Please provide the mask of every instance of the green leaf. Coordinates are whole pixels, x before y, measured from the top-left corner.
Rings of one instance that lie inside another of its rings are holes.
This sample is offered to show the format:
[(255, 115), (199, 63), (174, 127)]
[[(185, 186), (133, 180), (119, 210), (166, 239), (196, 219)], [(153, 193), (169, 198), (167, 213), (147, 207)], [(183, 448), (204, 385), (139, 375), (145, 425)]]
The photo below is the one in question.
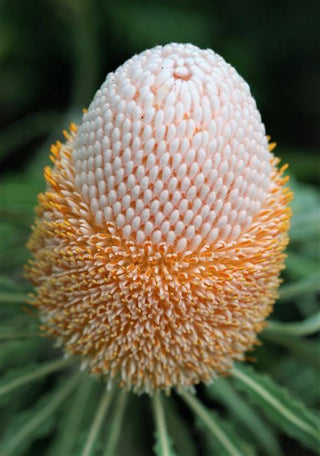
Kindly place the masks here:
[(278, 361), (274, 366), (272, 370), (274, 376), (281, 384), (285, 384), (294, 394), (303, 400), (309, 407), (318, 407), (320, 399), (319, 374), (315, 369), (305, 364), (305, 362), (295, 358), (287, 357)]
[[(154, 427), (153, 421), (150, 416), (150, 398), (146, 394), (139, 396), (136, 394), (131, 394), (129, 398), (129, 403), (123, 421), (123, 429), (126, 431), (121, 436), (118, 449), (119, 455), (144, 456), (152, 454), (150, 450), (150, 438), (152, 438)], [(107, 424), (108, 426), (109, 419), (108, 418)]]
[(17, 282), (6, 276), (0, 275), (0, 292), (12, 292), (14, 293), (18, 291), (21, 292), (28, 290), (29, 290), (30, 286), (29, 287), (29, 282), (24, 281), (22, 282)]
[(2, 440), (2, 452), (7, 456), (17, 456), (23, 453), (26, 448), (37, 438), (47, 435), (55, 425), (55, 417), (53, 416), (59, 406), (69, 397), (79, 378), (77, 374), (61, 385), (44, 397), (32, 408), (22, 412), (16, 416), (14, 421), (11, 425), (9, 430)]
[(20, 226), (16, 226), (8, 222), (0, 222), (0, 274), (8, 277), (8, 271), (13, 267), (20, 270), (20, 275), (22, 275), (22, 267), (28, 256), (28, 252), (25, 246), (28, 238), (28, 231)]
[[(253, 456), (256, 454), (254, 449), (246, 442), (239, 435), (234, 424), (230, 421), (226, 419), (222, 419), (216, 412), (210, 410), (210, 415), (211, 419), (215, 424), (227, 437), (229, 441), (236, 447), (238, 452), (243, 455), (249, 456)], [(212, 433), (209, 433), (207, 428), (201, 420), (197, 417), (196, 422), (197, 428), (203, 433), (205, 445), (207, 449), (206, 454), (213, 454), (216, 456), (225, 456), (234, 453), (228, 453), (224, 444), (218, 439), (213, 437)]]
[(285, 323), (274, 321), (269, 321), (268, 324), (264, 330), (264, 334), (265, 333), (271, 334), (274, 333), (283, 335), (286, 334), (298, 336), (308, 335), (320, 331), (320, 311), (315, 314), (311, 316), (303, 321), (295, 323)]
[(74, 398), (68, 410), (64, 414), (59, 424), (58, 431), (49, 451), (47, 456), (66, 455), (71, 455), (75, 448), (78, 442), (78, 437), (81, 431), (81, 424), (83, 417), (87, 414), (88, 400), (92, 401), (92, 397), (91, 393), (94, 385), (92, 378), (88, 377), (87, 372), (84, 372), (82, 381), (81, 381)]
[(168, 434), (167, 429), (164, 411), (162, 395), (161, 391), (156, 391), (152, 398), (152, 403), (156, 427), (155, 436), (155, 440), (154, 451), (157, 456), (176, 456), (176, 455), (173, 449), (171, 440)]
[(302, 360), (306, 364), (308, 364), (313, 367), (320, 372), (320, 345), (317, 340), (305, 340), (299, 337), (284, 334), (269, 332), (265, 332), (267, 333), (263, 333), (261, 337), (273, 343), (278, 344), (282, 346), (291, 351), (291, 353)]
[[(316, 293), (308, 293), (303, 295), (302, 295), (295, 300), (296, 307), (299, 312), (303, 318), (307, 318), (312, 315), (316, 313), (319, 309), (319, 302), (318, 297)], [(290, 315), (291, 311), (287, 311), (287, 315)]]
[(294, 196), (293, 200), (290, 205), (292, 209), (293, 215), (291, 221), (291, 228), (289, 234), (292, 242), (298, 242), (319, 238), (320, 228), (320, 213), (319, 209), (320, 195), (319, 191), (314, 187), (305, 184), (301, 185), (293, 178), (290, 181), (290, 188), (293, 190)]
[(259, 415), (254, 408), (243, 399), (227, 379), (220, 377), (212, 383), (206, 390), (210, 397), (222, 403), (230, 413), (232, 419), (240, 423), (248, 436), (250, 436), (250, 441), (254, 442), (263, 454), (267, 454), (271, 456), (281, 456), (282, 452), (276, 436), (268, 424)]
[(232, 372), (235, 380), (236, 386), (247, 393), (255, 404), (259, 405), (262, 409), (272, 420), (277, 425), (285, 432), (309, 447), (318, 450), (320, 443), (320, 424), (318, 419), (312, 412), (308, 410), (304, 404), (296, 399), (285, 389), (278, 385), (270, 378), (264, 375), (255, 372), (253, 369), (243, 365), (233, 367)]
[[(37, 203), (37, 194), (44, 189), (44, 179), (37, 181), (35, 179), (31, 179), (25, 174), (17, 174), (8, 178), (0, 183), (0, 194), (1, 192), (0, 207), (1, 221), (8, 221), (25, 227), (29, 227), (29, 224), (32, 223), (34, 215), (34, 209)], [(42, 175), (42, 171), (39, 170), (39, 175)]]
[(24, 293), (0, 292), (0, 303), (11, 304), (21, 304), (25, 303), (28, 298), (28, 295)]
[(285, 261), (286, 269), (286, 274), (290, 276), (294, 280), (299, 280), (305, 278), (314, 273), (318, 266), (318, 261), (310, 258), (304, 254), (297, 253), (292, 247), (291, 249), (289, 244), (288, 255)]
[(169, 434), (171, 437), (172, 443), (175, 450), (178, 455), (189, 456), (197, 456), (197, 450), (195, 442), (189, 429), (187, 423), (179, 413), (174, 403), (172, 396), (165, 400), (164, 404), (165, 412), (167, 419), (167, 425)]
[(101, 399), (101, 401), (96, 413), (95, 417), (89, 430), (88, 434), (81, 452), (81, 456), (90, 456), (94, 450), (96, 446), (98, 437), (101, 430), (101, 427), (104, 420), (112, 399), (113, 397), (113, 390), (105, 391)]
[[(164, 442), (162, 437), (158, 431), (154, 432), (155, 443), (153, 448), (155, 456), (177, 456), (173, 449), (172, 442), (171, 438), (167, 435), (166, 438), (166, 442)], [(165, 443), (166, 447), (163, 447)]]
[(4, 370), (5, 368), (16, 367), (21, 365), (25, 366), (30, 360), (34, 361), (37, 357), (39, 353), (45, 345), (45, 343), (41, 346), (36, 338), (26, 339), (22, 345), (20, 341), (16, 340), (10, 341), (5, 341), (0, 344), (0, 368)]
[(320, 273), (317, 272), (299, 281), (281, 286), (279, 290), (280, 298), (281, 301), (284, 301), (296, 298), (297, 296), (302, 295), (306, 293), (315, 293), (320, 291)]
[(30, 382), (41, 378), (67, 366), (74, 362), (72, 359), (61, 359), (63, 358), (45, 363), (40, 366), (30, 366), (10, 371), (1, 379), (0, 384), (0, 397)]
[(208, 442), (213, 449), (209, 454), (213, 454), (221, 456), (249, 456), (255, 453), (253, 449), (237, 435), (231, 424), (219, 418), (217, 414), (211, 410), (206, 409), (198, 399), (193, 395), (185, 391), (179, 393), (185, 401), (194, 412), (198, 419), (197, 423), (205, 432), (209, 437)]
[(128, 393), (123, 388), (119, 393), (114, 405), (110, 419), (109, 433), (104, 446), (105, 450), (104, 451), (104, 456), (116, 456), (116, 451), (119, 438), (121, 431), (122, 423), (127, 402), (128, 397)]
[(37, 337), (38, 335), (36, 331), (27, 331), (13, 332), (7, 328), (0, 327), (0, 341), (5, 340), (23, 339), (34, 338), (32, 337)]

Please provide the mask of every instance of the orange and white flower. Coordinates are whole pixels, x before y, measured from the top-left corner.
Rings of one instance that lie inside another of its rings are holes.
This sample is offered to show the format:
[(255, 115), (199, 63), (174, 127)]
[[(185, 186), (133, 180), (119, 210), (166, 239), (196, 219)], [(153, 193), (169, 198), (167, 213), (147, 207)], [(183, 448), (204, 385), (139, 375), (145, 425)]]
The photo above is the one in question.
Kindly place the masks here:
[(54, 166), (45, 168), (47, 191), (39, 196), (36, 223), (28, 245), (34, 257), (28, 268), (28, 275), (37, 288), (32, 303), (39, 311), (44, 330), (58, 339), (68, 353), (80, 355), (90, 370), (137, 392), (152, 393), (154, 389), (189, 387), (200, 382), (210, 382), (217, 375), (229, 371), (233, 361), (243, 359), (246, 351), (254, 344), (275, 301), (288, 238), (290, 191), (285, 187), (284, 166), (279, 170), (254, 100), (247, 84), (223, 58), (210, 50), (201, 50), (192, 44), (172, 44), (153, 48), (133, 57), (108, 76), (94, 98), (79, 127), (72, 125), (64, 144), (58, 142), (51, 149)]

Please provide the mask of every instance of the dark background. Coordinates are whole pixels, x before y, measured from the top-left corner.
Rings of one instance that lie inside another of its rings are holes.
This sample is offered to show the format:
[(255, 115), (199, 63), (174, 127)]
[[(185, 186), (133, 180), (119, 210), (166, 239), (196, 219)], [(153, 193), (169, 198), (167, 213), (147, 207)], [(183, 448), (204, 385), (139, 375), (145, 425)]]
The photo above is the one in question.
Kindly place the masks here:
[(120, 0), (115, 1), (91, 0), (16, 0), (0, 2), (0, 159), (1, 171), (20, 170), (37, 151), (47, 136), (60, 136), (60, 132), (71, 120), (79, 121), (82, 107), (87, 106), (107, 74), (134, 54), (152, 46), (173, 41), (189, 42), (204, 48), (210, 47), (230, 62), (248, 82), (261, 112), (267, 131), (278, 144), (277, 154), (291, 163), (291, 169), (299, 178), (315, 183), (318, 171), (314, 165), (317, 156), (316, 147), (319, 143), (320, 71), (319, 21), (320, 11), (319, 2), (287, 0), (277, 1), (209, 1), (164, 0), (160, 2)]

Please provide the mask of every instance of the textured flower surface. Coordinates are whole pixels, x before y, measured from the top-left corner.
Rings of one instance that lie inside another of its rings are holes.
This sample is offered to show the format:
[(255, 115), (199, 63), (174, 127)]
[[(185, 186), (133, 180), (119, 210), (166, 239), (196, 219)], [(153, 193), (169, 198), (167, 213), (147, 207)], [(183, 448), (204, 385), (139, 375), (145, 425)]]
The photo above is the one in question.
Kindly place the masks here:
[(58, 339), (68, 353), (80, 355), (90, 370), (137, 392), (152, 393), (155, 388), (168, 390), (172, 387), (189, 387), (200, 382), (210, 382), (216, 375), (227, 372), (233, 361), (243, 359), (245, 353), (254, 343), (275, 300), (288, 239), (290, 191), (285, 187), (284, 167), (279, 170), (258, 111), (247, 84), (231, 66), (211, 50), (201, 50), (191, 44), (172, 44), (153, 48), (133, 57), (108, 76), (94, 98), (79, 127), (72, 125), (64, 144), (58, 143), (52, 147), (53, 168), (45, 168), (47, 191), (39, 196), (38, 217), (28, 245), (34, 256), (28, 268), (28, 275), (37, 288), (31, 304), (39, 309), (43, 329)]

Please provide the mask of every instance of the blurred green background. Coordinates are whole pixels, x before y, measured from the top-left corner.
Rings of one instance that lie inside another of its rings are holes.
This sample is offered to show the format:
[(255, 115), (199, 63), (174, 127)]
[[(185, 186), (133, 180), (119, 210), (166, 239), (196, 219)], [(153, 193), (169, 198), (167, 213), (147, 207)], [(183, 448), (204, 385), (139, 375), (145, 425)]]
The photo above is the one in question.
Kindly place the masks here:
[(315, 182), (317, 174), (314, 161), (319, 133), (320, 96), (319, 21), (319, 2), (307, 0), (303, 2), (295, 0), (268, 1), (246, 0), (242, 1), (172, 0), (159, 1), (123, 0), (2, 0), (0, 4), (0, 149), (1, 171), (22, 169), (39, 148), (44, 138), (52, 132), (59, 136), (59, 128), (71, 120), (79, 120), (82, 108), (87, 106), (107, 74), (134, 54), (152, 46), (173, 41), (190, 42), (201, 47), (213, 49), (234, 66), (250, 85), (268, 132), (279, 145), (277, 153), (291, 164), (292, 169), (299, 177)]
[[(290, 164), (291, 186), (295, 193), (290, 245), (283, 285), (272, 319), (285, 323), (272, 326), (261, 337), (265, 344), (253, 352), (257, 372), (267, 372), (275, 382), (287, 388), (311, 410), (319, 408), (320, 399), (319, 376), (319, 338), (313, 333), (320, 320), (317, 298), (320, 292), (319, 257), (320, 214), (319, 207), (319, 115), (320, 111), (319, 2), (315, 0), (245, 1), (165, 0), (160, 2), (120, 0), (0, 0), (0, 305), (0, 368), (7, 369), (4, 384), (58, 355), (51, 342), (27, 336), (36, 332), (36, 321), (20, 310), (21, 304), (31, 287), (22, 277), (23, 265), (29, 256), (25, 246), (33, 219), (37, 193), (45, 187), (41, 169), (48, 162), (49, 145), (62, 137), (62, 131), (71, 121), (79, 122), (85, 108), (107, 75), (135, 53), (156, 45), (173, 41), (190, 42), (203, 48), (211, 48), (232, 64), (247, 81), (256, 100), (268, 132), (278, 144), (276, 154)], [(13, 455), (65, 455), (57, 450), (69, 415), (69, 401), (45, 428), (28, 428), (29, 420), (43, 409), (42, 397), (61, 385), (64, 378), (57, 375), (24, 393), (24, 389), (15, 391), (1, 402), (0, 426), (4, 434), (4, 448), (13, 444), (24, 422), (30, 433), (14, 449)], [(257, 445), (257, 454), (272, 456), (304, 456), (316, 454), (291, 438), (280, 432), (277, 423), (267, 418), (261, 423), (267, 434), (259, 436), (252, 423), (242, 423), (249, 404), (236, 402), (236, 410), (228, 401), (229, 393), (219, 395), (219, 386), (214, 387), (209, 400), (201, 387), (198, 393), (203, 402), (215, 409), (248, 441)], [(133, 404), (125, 418), (126, 432), (121, 455), (149, 456), (151, 452), (153, 427), (148, 399), (131, 399)], [(86, 439), (103, 388), (100, 384), (100, 390), (86, 399), (91, 406), (83, 405), (83, 421), (70, 444), (76, 448), (72, 455), (79, 455), (78, 449)], [(190, 428), (180, 436), (190, 454), (212, 455), (202, 448), (198, 434)], [(286, 327), (286, 322), (298, 322), (310, 318), (308, 325)], [(194, 438), (198, 446), (193, 452), (190, 441)], [(171, 436), (177, 437), (175, 423)], [(189, 414), (187, 420), (189, 427), (193, 417)], [(226, 387), (221, 378), (220, 389)], [(143, 430), (137, 426), (142, 422)]]

